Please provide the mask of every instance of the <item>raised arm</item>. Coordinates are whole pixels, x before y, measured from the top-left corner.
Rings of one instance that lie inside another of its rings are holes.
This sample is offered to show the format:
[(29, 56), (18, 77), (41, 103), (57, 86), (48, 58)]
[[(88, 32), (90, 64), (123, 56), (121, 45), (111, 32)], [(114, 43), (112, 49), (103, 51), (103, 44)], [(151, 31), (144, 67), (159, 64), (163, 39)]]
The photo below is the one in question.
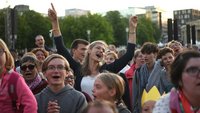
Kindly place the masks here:
[(56, 10), (55, 9), (52, 3), (51, 2), (51, 7), (53, 8), (49, 8), (48, 11), (48, 17), (50, 18), (52, 25), (52, 30), (54, 37), (58, 37), (61, 36), (61, 31), (60, 30), (59, 23)]
[[(65, 46), (64, 43), (60, 29), (59, 24), (59, 23), (56, 11), (52, 3), (51, 2), (51, 7), (53, 8), (49, 8), (48, 11), (48, 17), (50, 18), (52, 25), (52, 30), (54, 38), (57, 51), (57, 53), (63, 56), (67, 59), (69, 63), (71, 68), (72, 68), (74, 72), (77, 72), (76, 69), (79, 68), (80, 64), (73, 59), (68, 50)], [(77, 75), (76, 73), (75, 75)]]
[(136, 35), (137, 21), (137, 17), (136, 16), (132, 16), (129, 20), (129, 34), (128, 43), (132, 43), (136, 44)]

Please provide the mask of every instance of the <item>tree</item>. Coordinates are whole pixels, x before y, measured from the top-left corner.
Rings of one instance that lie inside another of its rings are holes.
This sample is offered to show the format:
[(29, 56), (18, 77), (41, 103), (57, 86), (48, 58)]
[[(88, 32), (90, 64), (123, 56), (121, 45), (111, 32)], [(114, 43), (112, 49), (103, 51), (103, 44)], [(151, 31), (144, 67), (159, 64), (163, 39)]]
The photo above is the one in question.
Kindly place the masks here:
[(90, 36), (91, 41), (98, 40), (103, 40), (107, 42), (108, 43), (110, 43), (114, 41), (113, 38), (112, 31), (113, 33), (111, 25), (109, 24), (105, 18), (100, 15), (96, 14), (90, 15), (92, 14), (88, 14), (88, 15), (81, 16), (79, 17), (75, 17), (69, 16), (62, 19), (60, 19), (60, 25), (62, 34), (64, 38), (64, 41), (67, 47), (69, 47), (70, 46), (72, 41), (77, 38), (82, 38), (87, 40), (87, 30), (89, 30), (91, 31)]
[(30, 49), (35, 47), (35, 36), (39, 35), (40, 34), (44, 36), (45, 40), (47, 45), (50, 45), (50, 42), (52, 42), (49, 37), (49, 29), (51, 28), (50, 26), (50, 22), (48, 18), (47, 17), (43, 17), (41, 14), (31, 10), (32, 11), (27, 11), (23, 12), (20, 16), (18, 13), (18, 36), (17, 43), (16, 47), (19, 49), (22, 49), (26, 48)]
[(112, 25), (113, 31), (113, 35), (115, 40), (115, 44), (118, 45), (122, 45), (126, 44), (127, 40), (126, 32), (125, 30), (128, 25), (128, 22), (126, 18), (125, 18), (121, 15), (120, 15), (119, 11), (111, 11), (107, 12), (105, 17), (110, 24)]
[(1, 37), (4, 41), (5, 37), (5, 17), (4, 10), (0, 10), (0, 39)]
[(148, 18), (142, 16), (138, 18), (138, 22), (137, 33), (137, 44), (142, 45), (143, 43), (148, 41), (153, 42), (158, 42), (160, 38), (160, 32), (158, 26), (156, 25)]

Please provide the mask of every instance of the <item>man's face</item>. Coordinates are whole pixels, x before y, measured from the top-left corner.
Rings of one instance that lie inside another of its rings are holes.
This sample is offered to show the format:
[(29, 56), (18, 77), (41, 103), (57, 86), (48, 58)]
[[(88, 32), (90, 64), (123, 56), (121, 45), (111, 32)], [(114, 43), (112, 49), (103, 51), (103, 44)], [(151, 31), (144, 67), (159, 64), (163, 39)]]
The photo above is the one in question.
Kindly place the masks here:
[(63, 60), (59, 58), (54, 58), (56, 59), (52, 59), (48, 64), (46, 72), (44, 72), (44, 74), (46, 77), (50, 86), (55, 85), (53, 86), (58, 85), (59, 85), (63, 86), (64, 84), (65, 77), (69, 76), (68, 75), (68, 71), (64, 68), (66, 68), (64, 64), (64, 60)]
[(88, 45), (80, 44), (79, 43), (77, 48), (72, 50), (73, 52), (73, 57), (76, 61), (81, 62), (82, 62), (86, 54), (86, 50), (88, 49)]
[(44, 46), (44, 42), (45, 44), (44, 38), (41, 36), (37, 36), (35, 39), (35, 43), (38, 47), (43, 48)]

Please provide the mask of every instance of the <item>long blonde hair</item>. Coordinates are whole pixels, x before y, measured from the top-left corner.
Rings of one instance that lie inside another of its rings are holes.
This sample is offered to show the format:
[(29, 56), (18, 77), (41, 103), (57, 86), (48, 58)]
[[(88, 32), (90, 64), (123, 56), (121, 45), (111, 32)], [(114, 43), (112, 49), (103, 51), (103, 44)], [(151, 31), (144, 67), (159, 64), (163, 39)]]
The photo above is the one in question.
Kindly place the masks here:
[[(82, 71), (82, 75), (86, 76), (84, 75), (90, 75), (91, 74), (91, 70), (89, 68), (89, 54), (87, 51), (85, 58), (84, 58), (81, 71)], [(107, 49), (108, 46), (105, 42), (101, 40), (96, 40), (98, 41), (94, 41), (89, 45), (88, 50), (90, 49), (91, 50), (94, 46), (98, 44), (103, 44)], [(99, 62), (98, 68), (96, 69), (100, 70), (99, 69), (102, 64), (102, 62)]]
[(1, 39), (0, 40), (0, 49), (1, 47), (4, 51), (6, 56), (6, 60), (5, 67), (7, 71), (8, 71), (14, 68), (15, 67), (14, 62), (14, 61), (13, 57), (8, 48), (5, 42)]

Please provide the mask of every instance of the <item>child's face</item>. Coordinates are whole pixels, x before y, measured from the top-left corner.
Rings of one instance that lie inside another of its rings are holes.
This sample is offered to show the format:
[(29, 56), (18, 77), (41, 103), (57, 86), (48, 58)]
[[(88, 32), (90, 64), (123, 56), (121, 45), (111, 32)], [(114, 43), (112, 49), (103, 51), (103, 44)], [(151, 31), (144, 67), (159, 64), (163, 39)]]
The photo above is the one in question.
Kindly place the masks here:
[(149, 101), (145, 102), (142, 108), (142, 113), (152, 113), (154, 106), (156, 102), (154, 101)]

